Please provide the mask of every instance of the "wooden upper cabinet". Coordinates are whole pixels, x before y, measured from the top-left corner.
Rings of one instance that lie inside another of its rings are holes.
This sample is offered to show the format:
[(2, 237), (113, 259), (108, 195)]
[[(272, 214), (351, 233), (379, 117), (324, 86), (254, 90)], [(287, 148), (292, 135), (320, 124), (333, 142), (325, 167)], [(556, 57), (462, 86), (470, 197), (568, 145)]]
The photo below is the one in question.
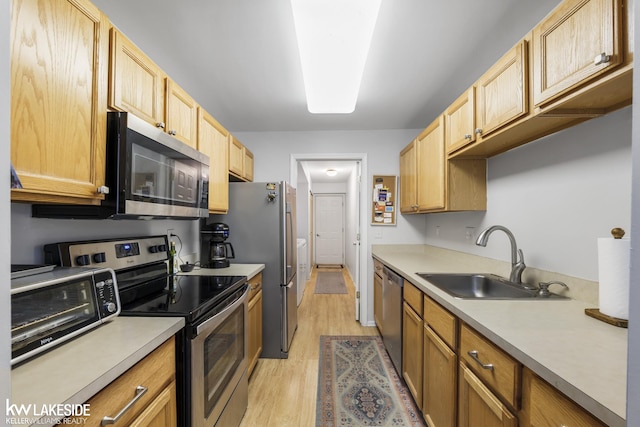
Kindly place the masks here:
[(253, 171), (254, 167), (254, 158), (253, 153), (249, 150), (236, 138), (232, 135), (229, 136), (229, 173), (234, 180), (239, 181), (253, 181), (254, 173)]
[(476, 126), (475, 134), (485, 136), (505, 125), (522, 116), (528, 112), (527, 46), (527, 42), (523, 39), (509, 51), (484, 74), (476, 83)]
[(248, 181), (253, 181), (254, 163), (254, 155), (250, 150), (245, 147), (244, 160), (244, 178)]
[(403, 149), (400, 154), (400, 209), (402, 213), (412, 213), (417, 212), (418, 207), (417, 202), (417, 164), (416, 141), (414, 140)]
[(472, 87), (459, 97), (445, 112), (445, 122), (446, 134), (445, 141), (447, 153), (451, 153), (462, 147), (475, 141), (476, 137), (475, 128), (475, 88)]
[(533, 94), (535, 106), (540, 106), (550, 101), (583, 83), (590, 81), (614, 68), (623, 62), (621, 28), (621, 0), (565, 0), (533, 30), (533, 65), (534, 69)]
[(166, 132), (193, 148), (197, 148), (197, 105), (194, 99), (178, 85), (167, 77), (166, 82)]
[(209, 156), (210, 161), (209, 184), (209, 213), (227, 213), (228, 209), (228, 140), (229, 134), (227, 130), (200, 106), (198, 116), (198, 145), (197, 149), (201, 152)]
[(164, 127), (165, 117), (164, 105), (165, 101), (164, 91), (165, 77), (164, 72), (134, 44), (116, 29), (111, 28), (111, 64), (109, 102), (110, 107), (117, 110), (130, 112), (142, 119), (155, 126)]
[(445, 181), (444, 116), (441, 115), (419, 135), (416, 141), (417, 147), (417, 157), (419, 166), (417, 172), (417, 198), (418, 210), (432, 210), (445, 208)]
[(12, 190), (11, 197), (13, 201), (55, 202), (89, 204), (98, 204), (104, 197), (97, 189), (105, 184), (106, 125), (109, 37), (109, 21), (93, 4), (85, 0), (65, 0), (42, 2), (27, 0), (12, 0), (11, 5), (11, 132), (11, 160), (24, 189)]

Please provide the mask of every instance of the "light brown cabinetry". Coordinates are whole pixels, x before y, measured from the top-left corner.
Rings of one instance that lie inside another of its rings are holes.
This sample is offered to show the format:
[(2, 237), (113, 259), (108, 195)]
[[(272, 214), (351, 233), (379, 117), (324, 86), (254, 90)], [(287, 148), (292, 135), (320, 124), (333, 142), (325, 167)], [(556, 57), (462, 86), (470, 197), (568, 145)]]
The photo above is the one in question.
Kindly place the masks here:
[(478, 426), (489, 427), (515, 427), (519, 424), (516, 417), (471, 370), (461, 363), (459, 369), (459, 404), (458, 427), (465, 427)]
[(539, 106), (563, 94), (579, 85), (592, 80), (616, 67), (623, 62), (621, 28), (621, 0), (566, 0), (533, 29), (534, 69), (533, 94), (535, 106)]
[[(175, 369), (175, 339), (172, 337), (110, 384), (95, 395), (87, 402), (90, 406), (91, 417), (75, 420), (77, 424), (99, 427), (105, 417), (115, 418), (130, 402), (135, 401), (112, 425), (116, 427), (123, 426), (160, 426), (173, 427), (177, 426)], [(59, 425), (70, 424), (72, 420), (66, 420), (70, 422)]]
[(471, 87), (455, 101), (448, 108), (444, 113), (446, 134), (445, 141), (447, 154), (451, 153), (475, 141), (476, 137), (475, 128), (475, 87)]
[(229, 136), (229, 173), (232, 180), (239, 181), (253, 181), (254, 158), (252, 152), (248, 149), (236, 138), (232, 135)]
[(457, 347), (457, 318), (425, 295), (423, 299), (423, 316), (424, 320), (423, 335), (423, 394), (422, 409), (426, 422), (432, 427), (456, 427), (457, 413), (457, 356), (455, 351)]
[(445, 154), (445, 116), (441, 115), (401, 152), (400, 159), (400, 207), (402, 213), (414, 213), (471, 210), (486, 210), (486, 161), (482, 159), (447, 160)]
[(109, 107), (116, 110), (130, 112), (155, 126), (163, 129), (168, 133), (193, 148), (197, 148), (197, 121), (198, 107), (194, 99), (176, 83), (167, 77), (165, 73), (132, 42), (114, 27), (111, 31), (111, 48)]
[(98, 204), (104, 197), (100, 189), (104, 186), (105, 172), (107, 86), (109, 41), (109, 21), (93, 4), (85, 0), (63, 0), (52, 2), (13, 0), (11, 4), (11, 161), (21, 181), (23, 189), (13, 189), (11, 195), (12, 201), (54, 202), (88, 204)]
[(259, 273), (249, 280), (250, 290), (248, 308), (248, 354), (249, 358), (248, 371), (248, 376), (250, 376), (254, 369), (261, 354), (263, 341), (262, 336), (262, 315), (263, 311), (262, 286), (262, 273)]
[(423, 347), (422, 342), (423, 338), (422, 299), (422, 292), (416, 288), (412, 284), (405, 280), (403, 289), (404, 299), (403, 308), (402, 375), (419, 409), (421, 409), (422, 403), (423, 381)]
[(604, 427), (605, 424), (596, 419), (578, 405), (556, 389), (529, 370), (525, 368), (523, 374), (523, 412), (525, 415), (521, 423), (521, 427), (554, 427), (559, 425), (566, 426), (595, 427)]
[(383, 293), (382, 286), (383, 278), (382, 274), (383, 266), (381, 262), (375, 259), (373, 260), (374, 268), (374, 291), (374, 319), (377, 327), (381, 335), (383, 334), (382, 323), (382, 297)]
[(216, 120), (202, 108), (200, 106), (198, 114), (198, 145), (197, 149), (208, 156), (210, 161), (209, 170), (209, 199), (208, 208), (210, 213), (226, 214), (228, 210), (229, 199), (228, 186), (229, 181), (228, 166), (228, 142), (229, 132)]

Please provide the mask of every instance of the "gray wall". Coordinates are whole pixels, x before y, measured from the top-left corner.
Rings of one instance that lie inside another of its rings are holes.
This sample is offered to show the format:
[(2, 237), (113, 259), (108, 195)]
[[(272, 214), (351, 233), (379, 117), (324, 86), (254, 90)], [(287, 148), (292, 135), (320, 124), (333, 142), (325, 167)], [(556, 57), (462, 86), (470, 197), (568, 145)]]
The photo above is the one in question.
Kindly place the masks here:
[[(10, 397), (10, 314), (10, 245), (0, 245), (0, 401), (3, 405)], [(9, 47), (10, 9), (10, 1), (3, 1), (0, 5), (0, 93), (5, 94), (10, 93), (10, 69), (9, 65), (10, 51)], [(10, 161), (10, 98), (3, 95), (0, 99), (0, 164), (5, 165), (0, 168), (8, 172)], [(9, 185), (0, 186), (0, 230), (4, 230), (5, 239), (11, 240), (9, 192)], [(0, 416), (0, 427), (7, 424), (4, 416)]]

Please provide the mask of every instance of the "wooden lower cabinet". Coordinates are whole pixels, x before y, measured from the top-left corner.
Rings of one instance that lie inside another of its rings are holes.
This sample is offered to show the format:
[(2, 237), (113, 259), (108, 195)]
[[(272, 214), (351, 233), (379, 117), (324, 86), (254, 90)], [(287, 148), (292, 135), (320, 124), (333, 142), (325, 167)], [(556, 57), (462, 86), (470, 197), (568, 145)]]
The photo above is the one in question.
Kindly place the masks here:
[(262, 331), (263, 300), (262, 295), (262, 272), (249, 279), (250, 290), (248, 308), (248, 357), (249, 361), (248, 368), (248, 376), (250, 376), (254, 369), (261, 354), (263, 346)]
[[(175, 338), (172, 337), (151, 353), (87, 401), (90, 406), (90, 416), (86, 418), (68, 419), (60, 425), (79, 424), (86, 426), (97, 427), (102, 426), (102, 422), (105, 417), (115, 418), (122, 411), (121, 415), (116, 422), (107, 424), (116, 427), (132, 426), (141, 427), (177, 427), (176, 407), (175, 358)], [(129, 408), (123, 411), (131, 402), (133, 402)]]
[(516, 427), (518, 424), (518, 420), (514, 414), (509, 410), (473, 372), (462, 363), (460, 363), (459, 368), (458, 424), (459, 427)]
[(425, 419), (430, 427), (456, 427), (457, 391), (457, 354), (425, 323), (423, 330), (423, 392), (422, 409)]
[(402, 375), (419, 409), (421, 409), (422, 403), (423, 380), (422, 329), (423, 322), (422, 317), (415, 312), (407, 302), (403, 302), (403, 338), (402, 361)]
[(544, 427), (567, 426), (594, 427), (603, 427), (607, 425), (596, 419), (582, 408), (532, 372), (528, 369), (524, 369), (523, 376), (523, 414), (521, 426), (526, 427)]

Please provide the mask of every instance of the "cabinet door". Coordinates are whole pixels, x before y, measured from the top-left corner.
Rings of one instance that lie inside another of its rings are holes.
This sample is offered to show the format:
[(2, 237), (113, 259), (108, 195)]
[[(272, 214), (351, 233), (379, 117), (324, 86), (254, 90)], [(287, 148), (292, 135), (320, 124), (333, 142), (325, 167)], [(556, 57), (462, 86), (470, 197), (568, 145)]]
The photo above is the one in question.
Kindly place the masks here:
[(423, 398), (422, 410), (429, 427), (456, 427), (457, 392), (457, 356), (436, 334), (426, 323), (423, 329), (424, 337)]
[(478, 127), (475, 132), (484, 136), (494, 131), (527, 113), (528, 109), (527, 72), (527, 42), (523, 40), (511, 49), (476, 82), (477, 90), (476, 122)]
[(445, 208), (445, 165), (444, 132), (444, 116), (442, 115), (428, 127), (418, 136), (417, 143), (417, 202), (419, 211), (438, 210)]
[(129, 112), (157, 127), (165, 127), (164, 92), (165, 76), (161, 69), (127, 38), (115, 29), (111, 29), (111, 38), (110, 82), (109, 95), (109, 106), (114, 109)]
[(173, 81), (167, 78), (166, 83), (166, 131), (184, 143), (194, 148), (197, 148), (197, 105), (193, 98)]
[(262, 321), (263, 305), (262, 290), (259, 290), (257, 294), (249, 301), (248, 308), (248, 353), (249, 357), (248, 376), (250, 376), (256, 365), (262, 351)]
[(475, 128), (475, 88), (472, 87), (455, 101), (445, 112), (445, 118), (446, 136), (445, 140), (446, 146), (446, 152), (450, 153), (475, 141)]
[(470, 427), (474, 426), (491, 427), (517, 427), (517, 419), (501, 401), (461, 362), (459, 368), (459, 388), (458, 405), (459, 411), (458, 415), (459, 427)]
[(239, 178), (243, 177), (244, 167), (244, 146), (232, 135), (230, 135), (229, 142), (229, 173), (231, 173)]
[(402, 375), (419, 409), (422, 404), (422, 375), (423, 361), (422, 352), (423, 348), (422, 341), (423, 337), (422, 328), (422, 319), (405, 301), (403, 304), (403, 337), (402, 341), (403, 345), (402, 354)]
[(556, 9), (533, 30), (533, 63), (534, 71), (533, 94), (535, 106), (539, 106), (565, 93), (576, 86), (592, 80), (598, 76), (609, 71), (622, 62), (620, 29), (621, 13), (621, 0), (565, 0)]
[(228, 131), (223, 127), (209, 114), (203, 109), (199, 107), (198, 124), (198, 150), (203, 153), (209, 156), (209, 200), (208, 207), (210, 213), (216, 213), (223, 214), (228, 212), (228, 185), (229, 181), (228, 174)]
[(130, 427), (177, 427), (176, 401), (176, 382), (172, 381), (145, 409), (130, 425)]
[(417, 212), (417, 161), (416, 142), (413, 141), (403, 149), (400, 154), (400, 210), (404, 213), (410, 213)]
[(109, 25), (107, 18), (87, 0), (65, 0), (41, 2), (26, 0), (12, 0), (11, 5), (11, 133), (11, 161), (23, 185), (22, 190), (12, 190), (12, 200), (96, 204), (105, 197), (98, 193), (98, 187), (104, 186), (105, 174), (106, 127)]
[(245, 147), (244, 150), (245, 151), (244, 156), (244, 165), (243, 169), (244, 169), (243, 177), (249, 182), (253, 182), (254, 162), (254, 157), (252, 152)]
[(382, 277), (378, 274), (374, 272), (374, 316), (375, 322), (381, 335), (382, 333), (383, 335), (382, 324)]

